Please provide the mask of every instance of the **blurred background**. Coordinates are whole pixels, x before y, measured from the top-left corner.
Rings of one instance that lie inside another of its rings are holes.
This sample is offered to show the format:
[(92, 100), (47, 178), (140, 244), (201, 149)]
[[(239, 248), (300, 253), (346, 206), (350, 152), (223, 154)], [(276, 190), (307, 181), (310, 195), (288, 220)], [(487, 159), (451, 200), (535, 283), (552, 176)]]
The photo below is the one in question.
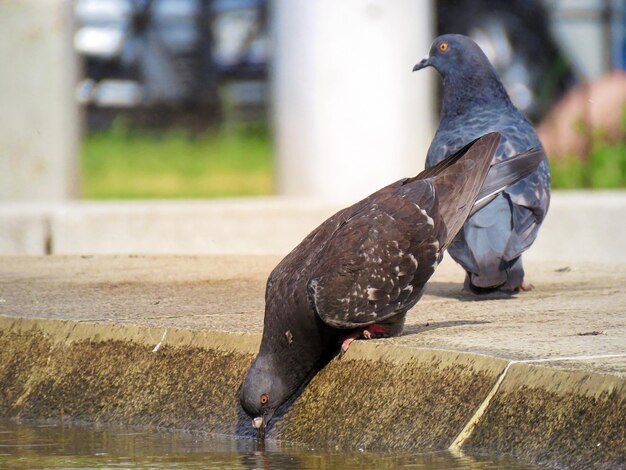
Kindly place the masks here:
[[(0, 104), (0, 253), (141, 252), (285, 252), (310, 229), (343, 204), (350, 203), (395, 179), (420, 172), (439, 117), (439, 76), (432, 69), (413, 74), (410, 69), (427, 53), (435, 36), (451, 32), (471, 35), (491, 59), (516, 105), (534, 122), (549, 153), (554, 189), (626, 189), (626, 0), (127, 0), (5, 0), (0, 2)], [(554, 237), (544, 236), (551, 255), (559, 248), (569, 215), (591, 196), (585, 192), (579, 199), (553, 198)], [(614, 196), (587, 208), (595, 215), (598, 207), (614, 207), (605, 220), (620, 220), (623, 207)], [(598, 235), (580, 233), (580, 243)], [(584, 225), (572, 219), (577, 231)]]
[(497, 69), (515, 104), (536, 124), (549, 153), (555, 189), (613, 189), (626, 187), (626, 1), (620, 0), (318, 0), (31, 0), (0, 1), (0, 104), (0, 201), (54, 202), (59, 201), (196, 199), (265, 196), (298, 197), (342, 203), (350, 202), (395, 179), (419, 172), (438, 121), (439, 78), (434, 70), (411, 74), (411, 67), (426, 54), (435, 36), (451, 32), (470, 35), (479, 43)]

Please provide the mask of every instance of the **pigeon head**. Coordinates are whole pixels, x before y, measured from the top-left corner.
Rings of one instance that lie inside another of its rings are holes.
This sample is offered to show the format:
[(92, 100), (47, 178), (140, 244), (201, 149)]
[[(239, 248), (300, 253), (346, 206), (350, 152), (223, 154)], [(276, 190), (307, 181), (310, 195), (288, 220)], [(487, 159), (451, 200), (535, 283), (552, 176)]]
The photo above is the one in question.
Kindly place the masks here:
[(268, 287), (263, 335), (259, 352), (244, 379), (240, 393), (240, 404), (251, 420), (259, 439), (264, 438), (266, 428), (275, 414), (280, 414), (302, 388), (327, 362), (334, 355), (337, 342), (327, 326), (323, 326), (318, 316), (311, 311), (300, 290), (293, 296), (293, 289), (285, 288), (284, 281), (290, 281), (289, 275), (278, 279), (273, 285), (268, 281)]
[(512, 106), (509, 98), (495, 70), (484, 53), (476, 43), (468, 37), (456, 34), (448, 34), (437, 37), (432, 45), (429, 53), (424, 59), (414, 66), (413, 71), (420, 70), (429, 66), (434, 67), (441, 75), (443, 82), (442, 107), (441, 113), (442, 121), (488, 109), (501, 111)]
[(252, 419), (252, 423), (257, 432), (258, 439), (264, 439), (267, 425), (280, 405), (284, 403), (291, 395), (293, 391), (287, 389), (278, 374), (271, 355), (258, 355), (244, 380), (241, 391), (240, 402), (244, 410)]
[(414, 66), (413, 71), (417, 71), (429, 66), (433, 67), (441, 74), (444, 79), (461, 74), (465, 76), (469, 74), (495, 74), (494, 70), (485, 54), (477, 44), (467, 36), (455, 34), (447, 34), (437, 37), (434, 41), (427, 56)]

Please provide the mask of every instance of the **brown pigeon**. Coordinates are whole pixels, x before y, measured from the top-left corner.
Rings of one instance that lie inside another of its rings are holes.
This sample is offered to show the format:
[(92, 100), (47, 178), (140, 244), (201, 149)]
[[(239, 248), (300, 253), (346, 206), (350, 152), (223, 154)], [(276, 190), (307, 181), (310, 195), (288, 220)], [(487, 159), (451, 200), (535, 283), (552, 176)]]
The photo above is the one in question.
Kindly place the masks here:
[(491, 133), (467, 145), (454, 155), (415, 177), (399, 180), (332, 216), (312, 232), (278, 264), (269, 277), (266, 288), (264, 328), (260, 350), (243, 382), (240, 397), (241, 406), (252, 419), (259, 437), (264, 437), (267, 424), (281, 406), (312, 378), (340, 350), (346, 350), (353, 339), (397, 335), (402, 331), (406, 312), (422, 297), (425, 284), (434, 272), (445, 250), (471, 214), (489, 202), (506, 187), (533, 172), (544, 157), (543, 150), (530, 151), (490, 167), (500, 139), (499, 133)]

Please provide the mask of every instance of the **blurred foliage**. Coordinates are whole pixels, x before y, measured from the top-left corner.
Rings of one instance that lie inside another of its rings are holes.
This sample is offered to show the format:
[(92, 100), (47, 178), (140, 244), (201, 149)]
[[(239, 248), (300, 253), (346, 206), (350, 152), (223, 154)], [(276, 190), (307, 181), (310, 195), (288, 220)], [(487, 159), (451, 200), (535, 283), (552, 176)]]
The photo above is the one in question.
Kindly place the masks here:
[(125, 125), (116, 123), (111, 129), (90, 134), (81, 143), (83, 199), (196, 198), (267, 195), (273, 192), (273, 174), (272, 153), (268, 129), (263, 126), (238, 127), (217, 132), (211, 131), (200, 135), (192, 136), (183, 131), (168, 131), (160, 134), (153, 131), (130, 131)]
[[(597, 132), (590, 137), (590, 143), (589, 154), (585, 157), (569, 155), (551, 159), (550, 163), (553, 189), (607, 189), (626, 188), (626, 141), (622, 140), (615, 143), (609, 143), (605, 136), (602, 132)], [(622, 116), (621, 129), (622, 135), (626, 135), (626, 110)], [(579, 132), (585, 132), (585, 128), (580, 127)]]
[(552, 189), (567, 189), (590, 188), (596, 189), (611, 188), (626, 188), (626, 143), (619, 143), (614, 145), (600, 144), (594, 144), (588, 159), (582, 159), (576, 156), (569, 156), (550, 162), (552, 178)]
[[(84, 138), (82, 148), (83, 199), (191, 198), (229, 197), (267, 195), (273, 193), (273, 166), (271, 140), (266, 126), (237, 127), (219, 132), (214, 131), (195, 136), (182, 131), (169, 131), (159, 134), (153, 131), (131, 131), (123, 125), (116, 124), (110, 130), (93, 133)], [(626, 188), (626, 142), (608, 143), (601, 134), (594, 136), (587, 159), (572, 155), (551, 159), (552, 187), (556, 189), (605, 188)], [(626, 131), (626, 117), (623, 125)]]

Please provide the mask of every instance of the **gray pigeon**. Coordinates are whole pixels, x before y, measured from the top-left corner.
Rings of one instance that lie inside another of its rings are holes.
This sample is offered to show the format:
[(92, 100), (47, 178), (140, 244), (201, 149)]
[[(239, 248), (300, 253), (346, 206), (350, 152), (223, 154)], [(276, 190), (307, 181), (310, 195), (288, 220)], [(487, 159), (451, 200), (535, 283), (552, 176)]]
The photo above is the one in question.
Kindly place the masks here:
[(402, 330), (406, 312), (417, 302), (447, 247), (470, 214), (491, 200), (502, 188), (533, 172), (544, 157), (543, 150), (532, 151), (490, 167), (500, 138), (499, 133), (492, 133), (467, 145), (454, 155), (415, 177), (399, 180), (329, 218), (311, 233), (277, 265), (269, 277), (266, 285), (264, 329), (260, 350), (242, 384), (239, 403), (251, 418), (260, 438), (264, 437), (266, 426), (276, 411), (293, 396), (340, 350), (345, 351), (354, 339), (398, 335)]
[[(439, 72), (443, 81), (443, 93), (440, 124), (427, 154), (426, 166), (431, 167), (476, 138), (489, 132), (498, 131), (502, 136), (495, 158), (498, 162), (531, 148), (543, 148), (532, 124), (515, 108), (494, 69), (479, 46), (468, 37), (450, 34), (438, 37), (433, 43), (428, 56), (414, 66), (413, 71), (432, 66)], [(470, 218), (447, 251), (466, 271), (465, 287), (475, 293), (484, 293), (496, 290), (508, 292), (531, 289), (532, 285), (525, 283), (521, 254), (531, 246), (546, 215), (550, 200), (550, 176), (547, 157), (532, 175), (509, 187), (484, 208)]]

